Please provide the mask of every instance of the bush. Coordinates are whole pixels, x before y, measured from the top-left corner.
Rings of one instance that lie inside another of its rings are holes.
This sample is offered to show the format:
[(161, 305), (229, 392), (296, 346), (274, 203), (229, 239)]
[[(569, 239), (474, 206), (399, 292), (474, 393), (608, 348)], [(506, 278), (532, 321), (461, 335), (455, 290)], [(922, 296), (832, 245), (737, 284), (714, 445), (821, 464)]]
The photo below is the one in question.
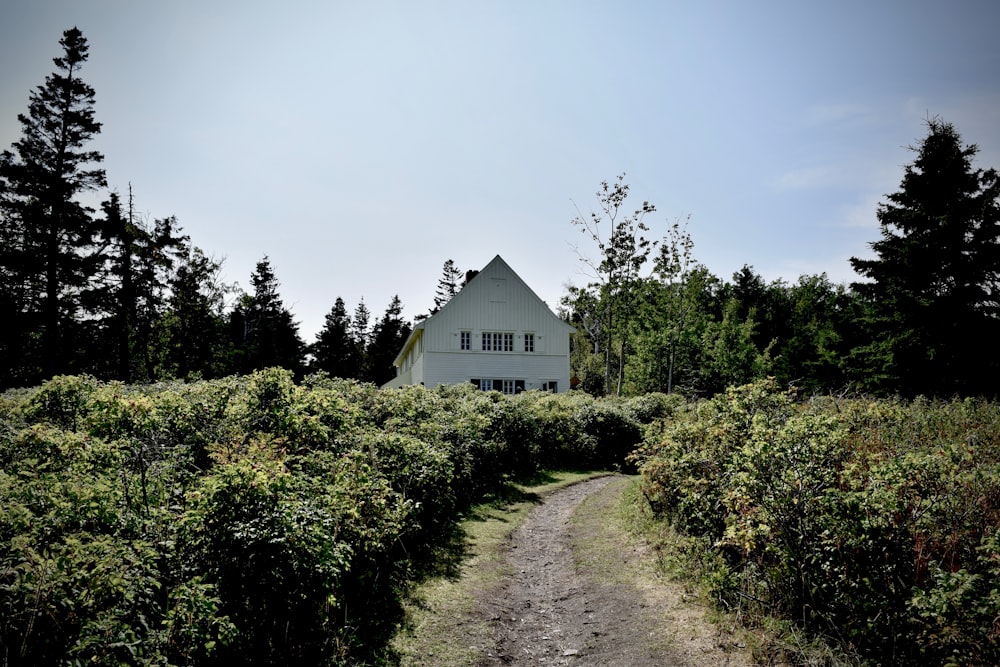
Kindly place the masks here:
[(839, 638), (843, 648), (877, 664), (1000, 664), (1000, 640), (997, 536), (1000, 526), (1000, 411), (997, 406), (968, 401), (944, 403), (824, 399), (799, 404), (769, 381), (740, 387), (676, 414), (675, 422), (660, 431), (651, 430), (636, 457), (641, 466), (644, 492), (656, 514), (713, 547), (719, 558), (708, 572), (717, 598), (751, 616), (774, 612), (816, 636)]
[(104, 664), (391, 664), (387, 640), (398, 624), (409, 585), (433, 569), (441, 550), (451, 543), (459, 517), (471, 505), (546, 467), (586, 467), (619, 464), (641, 436), (640, 421), (665, 417), (672, 400), (660, 396), (623, 402), (599, 401), (587, 395), (531, 392), (511, 397), (466, 386), (380, 390), (369, 384), (312, 376), (299, 385), (286, 370), (266, 369), (243, 378), (137, 386), (101, 382), (85, 377), (57, 377), (38, 389), (5, 394), (0, 401), (0, 644), (7, 665)]

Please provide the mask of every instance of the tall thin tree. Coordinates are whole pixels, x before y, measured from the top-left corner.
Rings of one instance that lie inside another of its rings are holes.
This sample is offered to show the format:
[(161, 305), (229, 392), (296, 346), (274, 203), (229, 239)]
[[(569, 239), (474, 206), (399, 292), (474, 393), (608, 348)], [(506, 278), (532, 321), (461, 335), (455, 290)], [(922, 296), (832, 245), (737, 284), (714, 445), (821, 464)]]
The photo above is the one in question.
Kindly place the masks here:
[(22, 137), (0, 156), (0, 178), (3, 182), (4, 243), (9, 245), (5, 259), (17, 276), (13, 283), (23, 292), (22, 307), (38, 318), (44, 361), (40, 373), (49, 375), (69, 369), (71, 336), (66, 335), (66, 328), (76, 321), (79, 295), (96, 270), (91, 251), (96, 231), (91, 209), (79, 201), (79, 195), (107, 185), (104, 170), (96, 166), (104, 159), (100, 152), (84, 148), (102, 129), (94, 114), (95, 90), (80, 78), (80, 72), (89, 55), (88, 42), (77, 27), (65, 31), (60, 42), (64, 53), (53, 60), (58, 70), (46, 77), (45, 83), (30, 93), (27, 114), (18, 114)]
[[(604, 337), (605, 375), (605, 392), (612, 392), (613, 375), (612, 371), (613, 361), (617, 361), (617, 375), (614, 392), (621, 394), (628, 347), (625, 327), (619, 326), (619, 318), (625, 315), (633, 303), (641, 269), (657, 243), (648, 239), (643, 235), (650, 230), (644, 221), (646, 215), (656, 210), (654, 205), (646, 201), (629, 213), (625, 207), (630, 188), (621, 174), (611, 183), (604, 180), (596, 194), (600, 210), (587, 215), (579, 214), (571, 222), (595, 244), (599, 257), (595, 259), (577, 250), (580, 260), (587, 266), (594, 281), (588, 287), (598, 292), (604, 319), (599, 329)], [(616, 335), (618, 345), (617, 356), (614, 351)]]

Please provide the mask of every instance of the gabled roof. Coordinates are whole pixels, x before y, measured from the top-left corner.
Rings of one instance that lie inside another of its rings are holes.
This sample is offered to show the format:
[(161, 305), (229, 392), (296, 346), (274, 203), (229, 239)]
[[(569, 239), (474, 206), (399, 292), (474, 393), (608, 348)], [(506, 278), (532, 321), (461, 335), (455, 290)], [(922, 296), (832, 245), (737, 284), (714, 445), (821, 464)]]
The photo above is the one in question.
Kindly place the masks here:
[(569, 333), (576, 330), (570, 325), (562, 322), (548, 306), (498, 254), (474, 276), (470, 279), (462, 289), (435, 313), (422, 320), (414, 326), (409, 336), (392, 364), (396, 366), (400, 365), (412, 346), (421, 336), (427, 322), (438, 316), (462, 298), (466, 287), (483, 275), (489, 275), (489, 272), (497, 267), (504, 267), (530, 295), (556, 319), (565, 325)]

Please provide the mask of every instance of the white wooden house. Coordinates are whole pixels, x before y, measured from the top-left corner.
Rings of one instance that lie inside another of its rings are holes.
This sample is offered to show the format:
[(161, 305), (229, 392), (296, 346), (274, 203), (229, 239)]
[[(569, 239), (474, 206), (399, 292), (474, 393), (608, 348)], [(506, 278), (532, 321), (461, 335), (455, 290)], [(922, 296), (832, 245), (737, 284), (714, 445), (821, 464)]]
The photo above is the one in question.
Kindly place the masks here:
[(513, 393), (533, 389), (563, 392), (570, 388), (570, 336), (574, 328), (556, 316), (498, 254), (436, 313), (417, 323), (395, 360), (397, 376), (382, 387), (397, 387), (409, 384), (437, 385), (470, 382), (482, 389)]

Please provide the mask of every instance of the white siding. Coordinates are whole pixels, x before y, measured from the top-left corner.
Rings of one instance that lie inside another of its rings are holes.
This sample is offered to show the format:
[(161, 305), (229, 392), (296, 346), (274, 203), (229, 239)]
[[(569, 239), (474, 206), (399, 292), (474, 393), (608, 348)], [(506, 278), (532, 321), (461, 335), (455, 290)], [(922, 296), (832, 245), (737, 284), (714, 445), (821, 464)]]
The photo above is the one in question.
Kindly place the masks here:
[(525, 380), (525, 389), (536, 389), (541, 387), (542, 383), (556, 381), (561, 391), (569, 388), (569, 375), (568, 358), (560, 356), (546, 355), (538, 355), (528, 358), (523, 355), (509, 354), (476, 353), (470, 354), (426, 353), (427, 365), (428, 371), (424, 377), (425, 384), (430, 388), (439, 384), (452, 384), (468, 381), (473, 378), (508, 379)]
[[(569, 389), (569, 335), (574, 329), (558, 318), (498, 255), (437, 313), (423, 321), (409, 342), (410, 348), (400, 361), (414, 383), (422, 382), (430, 387), (467, 381), (471, 378), (524, 379), (526, 389), (539, 388), (542, 383), (557, 381), (560, 392)], [(482, 351), (482, 332), (513, 333), (513, 351)], [(524, 353), (524, 336), (525, 332), (534, 334), (534, 353)], [(461, 331), (470, 331), (471, 350), (460, 350)]]

